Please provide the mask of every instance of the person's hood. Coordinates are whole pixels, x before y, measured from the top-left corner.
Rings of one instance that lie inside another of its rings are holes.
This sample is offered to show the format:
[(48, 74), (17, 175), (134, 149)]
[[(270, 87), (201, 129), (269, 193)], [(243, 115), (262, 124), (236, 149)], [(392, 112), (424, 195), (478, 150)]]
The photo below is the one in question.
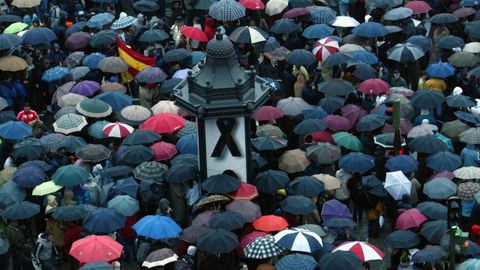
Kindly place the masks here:
[(456, 95), (461, 95), (463, 93), (463, 89), (460, 87), (456, 86), (453, 90), (453, 93), (451, 94)]
[(73, 191), (72, 191), (68, 189), (67, 188), (64, 192), (64, 200), (72, 200), (74, 199), (74, 195)]
[(98, 164), (94, 166), (92, 170), (92, 172), (93, 176), (97, 176), (102, 172), (103, 168), (101, 164)]
[(44, 237), (44, 233), (40, 233), (37, 238), (37, 242), (48, 242), (49, 240)]
[(212, 18), (206, 18), (205, 21), (205, 25), (208, 26), (213, 27), (214, 19)]

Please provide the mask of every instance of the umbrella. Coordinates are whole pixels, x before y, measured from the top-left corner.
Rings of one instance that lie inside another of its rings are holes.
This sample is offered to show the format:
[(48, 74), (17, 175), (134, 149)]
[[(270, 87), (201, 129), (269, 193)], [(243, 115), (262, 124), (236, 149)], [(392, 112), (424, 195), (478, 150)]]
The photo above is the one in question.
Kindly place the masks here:
[(53, 31), (48, 28), (44, 27), (36, 27), (38, 28), (33, 28), (25, 32), (22, 37), (23, 41), (21, 42), (24, 44), (35, 46), (36, 45), (44, 44), (48, 44), (53, 41), (57, 39), (57, 37)]
[(327, 37), (333, 33), (335, 30), (331, 27), (325, 24), (313, 24), (304, 29), (302, 35), (308, 39), (322, 39)]
[(102, 13), (100, 13), (93, 16), (88, 20), (87, 25), (88, 27), (93, 28), (97, 28), (101, 29), (104, 25), (106, 25), (110, 23), (114, 20), (115, 16), (110, 13), (106, 12)]
[(234, 177), (228, 175), (222, 174), (217, 174), (219, 175), (214, 175), (207, 178), (202, 184), (202, 188), (208, 192), (209, 193), (213, 193), (226, 194), (235, 191), (240, 185), (240, 180)]
[(119, 151), (119, 159), (124, 163), (131, 165), (137, 165), (143, 162), (149, 161), (153, 159), (154, 155), (154, 151), (151, 149), (145, 146), (141, 145), (134, 145), (130, 146), (123, 146), (121, 151)]
[(160, 141), (150, 146), (150, 147), (153, 151), (154, 158), (156, 161), (169, 160), (174, 156), (177, 154), (177, 150), (174, 145), (169, 143)]
[(169, 51), (165, 53), (164, 57), (164, 61), (168, 63), (173, 62), (179, 62), (189, 57), (190, 55), (190, 53), (186, 50), (182, 48), (178, 48), (180, 49), (174, 49)]
[(472, 53), (471, 53), (463, 51), (461, 52), (457, 52), (452, 55), (448, 58), (448, 62), (454, 66), (457, 67), (461, 68), (472, 67), (476, 66), (479, 60), (479, 58)]
[(149, 118), (145, 123), (141, 125), (140, 129), (151, 130), (160, 133), (172, 133), (184, 127), (185, 125), (185, 119), (177, 115), (169, 113), (161, 113)]
[(365, 22), (355, 27), (352, 31), (352, 33), (358, 36), (364, 37), (367, 38), (374, 38), (384, 36), (390, 33), (388, 31), (382, 24), (374, 22)]
[(449, 171), (453, 171), (458, 168), (462, 166), (462, 162), (461, 157), (457, 155), (447, 151), (442, 151), (429, 156), (426, 161), (426, 165), (433, 170), (438, 172), (446, 170)]
[(363, 63), (371, 65), (378, 63), (379, 59), (378, 58), (375, 54), (368, 52), (364, 50), (354, 50), (349, 52), (352, 56), (353, 58), (349, 61), (352, 63), (358, 62), (359, 63)]
[(246, 258), (255, 259), (265, 259), (277, 256), (283, 253), (284, 249), (276, 244), (273, 236), (267, 235), (268, 236), (263, 236), (256, 239), (250, 243), (243, 249), (243, 253)]
[(78, 83), (69, 91), (76, 94), (79, 94), (85, 96), (91, 96), (95, 94), (99, 89), (100, 91), (100, 84), (94, 81), (85, 80)]
[(0, 34), (0, 50), (4, 50), (12, 48), (20, 45), (21, 43), (21, 38), (14, 34), (5, 34), (5, 31), (4, 34)]
[(384, 116), (376, 114), (370, 114), (365, 116), (360, 119), (356, 126), (357, 131), (362, 132), (369, 132), (380, 128), (384, 126), (386, 118)]
[(234, 192), (228, 195), (231, 199), (236, 200), (252, 200), (258, 197), (259, 195), (257, 189), (254, 185), (241, 182), (240, 187)]
[(286, 137), (285, 133), (278, 127), (270, 124), (264, 124), (266, 125), (259, 126), (257, 129), (256, 136), (259, 137), (263, 137), (268, 136), (278, 138), (282, 138), (282, 139)]
[(328, 115), (328, 113), (319, 106), (317, 106), (312, 108), (304, 110), (302, 113), (303, 117), (304, 120), (313, 119), (322, 119)]
[(103, 72), (116, 74), (127, 71), (129, 67), (129, 66), (122, 58), (118, 57), (111, 56), (103, 59), (98, 63), (98, 68)]
[(395, 227), (396, 229), (405, 230), (412, 228), (418, 227), (424, 222), (429, 219), (423, 215), (418, 209), (414, 208), (406, 210), (402, 213), (401, 213), (397, 219)]
[(334, 134), (333, 133), (332, 137), (335, 141), (335, 143), (347, 149), (354, 151), (362, 151), (363, 147), (362, 144), (359, 139), (355, 136), (349, 133), (345, 132), (338, 132)]
[(429, 12), (432, 8), (427, 2), (423, 1), (410, 1), (404, 5), (407, 8), (411, 9), (413, 12), (413, 14), (418, 14), (425, 13)]
[(161, 8), (160, 7), (155, 1), (145, 0), (142, 0), (138, 1), (133, 4), (133, 8), (141, 12), (154, 12)]
[[(22, 201), (25, 199), (26, 195), (25, 191), (23, 189), (19, 188), (17, 184), (16, 183), (12, 181), (9, 181), (5, 183), (0, 187), (0, 192), (3, 193), (9, 194), (15, 201)], [(6, 173), (4, 168), (3, 172)], [(13, 172), (12, 174), (12, 179), (13, 177)]]
[(163, 82), (167, 77), (166, 73), (161, 69), (157, 67), (149, 67), (142, 69), (135, 77), (135, 78), (138, 82), (151, 84)]
[(59, 168), (55, 172), (52, 176), (52, 180), (53, 180), (55, 184), (62, 186), (66, 186), (68, 187), (73, 186), (87, 182), (90, 177), (90, 175), (83, 167), (74, 165), (67, 165)]
[(142, 163), (136, 167), (133, 171), (133, 173), (136, 179), (145, 180), (153, 180), (157, 182), (160, 182), (165, 179), (165, 174), (168, 170), (168, 166), (162, 163), (161, 163), (154, 161), (148, 161)]
[(45, 151), (45, 149), (41, 143), (39, 139), (37, 139), (31, 138), (33, 139), (29, 139), (19, 142), (13, 146), (13, 151), (12, 156), (17, 162), (20, 161), (27, 161), (41, 159), (42, 156)]
[(215, 19), (222, 21), (234, 21), (245, 16), (245, 7), (239, 3), (235, 1), (231, 0), (221, 0), (214, 3), (210, 6), (208, 14)]
[(427, 246), (421, 250), (417, 251), (412, 257), (412, 261), (415, 263), (424, 263), (433, 262), (440, 259), (444, 256), (444, 252), (443, 252), (441, 247), (439, 246)]
[(347, 81), (339, 79), (328, 79), (318, 84), (318, 91), (319, 91), (328, 95), (342, 96), (346, 96), (355, 91), (353, 84)]
[(327, 127), (321, 120), (317, 119), (308, 119), (304, 120), (298, 124), (297, 124), (293, 130), (294, 134), (301, 135), (313, 133), (319, 131), (325, 130)]
[(345, 171), (353, 173), (357, 172), (360, 173), (364, 173), (373, 168), (375, 165), (374, 161), (372, 156), (357, 152), (352, 152), (340, 158), (339, 164), (340, 168), (344, 169)]
[(441, 133), (446, 136), (454, 140), (454, 141), (458, 141), (459, 140), (459, 136), (462, 132), (467, 130), (469, 128), (466, 124), (461, 121), (457, 119), (457, 120), (446, 122), (442, 125)]
[(358, 87), (358, 91), (365, 94), (380, 94), (389, 92), (390, 86), (384, 81), (380, 79), (368, 79), (370, 80), (366, 80), (359, 85)]
[(239, 243), (236, 235), (226, 230), (222, 229), (218, 229), (216, 230), (210, 230), (197, 239), (197, 248), (201, 251), (211, 255), (225, 254), (230, 252), (237, 247)]
[(243, 216), (239, 213), (232, 211), (226, 211), (216, 215), (210, 220), (209, 225), (210, 228), (219, 229), (224, 229), (229, 231), (233, 231), (239, 229), (241, 229), (245, 223)]
[(105, 125), (110, 124), (110, 122), (106, 121), (97, 121), (89, 126), (88, 129), (88, 133), (91, 137), (99, 139), (103, 139), (107, 137), (102, 133), (102, 132)]
[(105, 234), (111, 233), (123, 227), (125, 223), (126, 217), (116, 210), (108, 208), (96, 208), (88, 213), (87, 217), (83, 220), (83, 227), (92, 233)]
[(272, 232), (281, 231), (288, 227), (288, 223), (287, 222), (283, 217), (272, 215), (264, 215), (266, 216), (262, 216), (256, 220), (252, 224), (256, 230), (258, 230), (266, 232)]
[(330, 24), (335, 27), (346, 28), (352, 28), (357, 26), (361, 24), (358, 21), (352, 17), (346, 16), (337, 16), (333, 22)]
[(414, 127), (408, 132), (407, 137), (410, 138), (415, 138), (424, 136), (433, 135), (438, 131), (438, 127), (435, 125), (429, 124), (428, 120), (424, 119), (423, 121), (422, 119), (422, 124)]
[(367, 112), (359, 106), (352, 104), (348, 104), (342, 108), (341, 111), (342, 116), (343, 116), (347, 118), (353, 123), (357, 123), (357, 120), (367, 115)]
[(418, 161), (414, 158), (412, 156), (406, 155), (400, 155), (389, 158), (386, 163), (385, 166), (388, 170), (392, 172), (395, 171), (400, 171), (404, 173), (404, 174), (408, 174), (417, 170), (418, 166)]
[(346, 205), (335, 199), (333, 199), (324, 203), (322, 209), (321, 214), (322, 218), (324, 221), (333, 220), (344, 219), (351, 220), (352, 216), (348, 209)]
[(293, 150), (288, 150), (283, 153), (280, 157), (278, 161), (278, 168), (289, 173), (293, 173), (303, 171), (310, 165), (310, 161), (307, 159), (306, 154), (305, 152), (299, 149), (295, 149)]
[(406, 7), (399, 7), (390, 10), (386, 12), (384, 16), (384, 20), (393, 21), (404, 19), (409, 17), (412, 16), (413, 12), (413, 10)]
[(132, 25), (136, 22), (137, 19), (135, 17), (131, 16), (125, 16), (127, 17), (122, 17), (117, 20), (112, 24), (111, 29), (116, 30), (118, 30), (126, 28)]
[(309, 8), (310, 17), (310, 21), (311, 21), (316, 24), (328, 24), (333, 23), (336, 19), (336, 11), (330, 8), (331, 7), (321, 6), (315, 6), (310, 9)]
[(2, 14), (4, 15), (0, 15), (0, 22), (5, 23), (10, 23), (21, 22), (22, 20), (22, 18), (18, 16), (9, 14)]
[(480, 53), (480, 42), (470, 42), (465, 45), (463, 49), (464, 52), (476, 53)]
[(391, 48), (388, 52), (388, 59), (398, 62), (413, 62), (424, 56), (424, 52), (423, 52), (422, 48), (417, 45), (409, 43), (404, 43), (402, 44), (398, 44)]
[(52, 209), (52, 217), (57, 220), (60, 221), (68, 221), (83, 220), (88, 214), (88, 212), (84, 206), (80, 205), (67, 205), (63, 206), (59, 206)]
[(384, 254), (380, 249), (373, 245), (365, 242), (357, 241), (348, 241), (339, 245), (332, 250), (332, 252), (345, 251), (349, 251), (354, 253), (361, 261), (366, 262), (366, 261), (383, 260)]
[(107, 203), (108, 207), (109, 208), (117, 210), (118, 212), (127, 217), (134, 215), (135, 213), (139, 211), (139, 202), (135, 199), (128, 195), (117, 195)]
[(2, 56), (4, 57), (0, 57), (0, 70), (8, 72), (8, 71), (13, 72), (24, 70), (26, 69), (27, 65), (27, 64), (24, 59), (21, 58), (16, 56)]
[(27, 137), (32, 135), (32, 128), (28, 125), (22, 122), (18, 121), (8, 121), (8, 122), (1, 124), (0, 125), (0, 135), (3, 139), (12, 140), (22, 140)]
[(465, 143), (474, 145), (480, 143), (480, 128), (471, 128), (461, 133), (459, 136), (460, 141)]
[(341, 151), (339, 147), (332, 145), (331, 144), (327, 142), (328, 143), (318, 143), (307, 148), (306, 150), (307, 156), (310, 160), (314, 161), (318, 164), (330, 164), (338, 160), (341, 156)]
[(107, 103), (99, 99), (85, 99), (76, 105), (76, 108), (79, 113), (88, 117), (95, 118), (101, 118), (109, 116), (112, 112), (112, 107)]
[(266, 41), (269, 35), (262, 30), (256, 27), (251, 27), (245, 26), (243, 27), (239, 27), (234, 30), (230, 35), (229, 38), (234, 42), (238, 43), (242, 43), (253, 44)]
[(150, 144), (151, 144), (161, 139), (161, 135), (152, 131), (148, 130), (141, 130), (139, 129), (132, 132), (132, 133), (125, 137), (121, 144), (125, 145)]
[[(461, 111), (457, 111), (453, 113), (458, 119), (468, 123), (475, 124), (477, 124), (478, 120), (477, 119), (472, 113)], [(456, 133), (458, 133), (457, 136), (459, 140), (459, 136), (463, 131), (459, 132)], [(464, 131), (468, 130), (469, 128), (467, 127)]]
[(89, 45), (89, 41), (91, 37), (91, 34), (89, 33), (84, 32), (80, 31), (81, 32), (76, 32), (67, 37), (66, 41), (65, 42), (65, 47), (66, 47), (72, 51), (81, 49), (86, 47)]
[(246, 222), (251, 223), (255, 220), (261, 216), (261, 214), (260, 207), (256, 204), (248, 200), (239, 200), (237, 199), (226, 205), (225, 209), (228, 211), (231, 211), (239, 213), (243, 218)]
[(105, 55), (97, 52), (93, 53), (92, 53), (86, 56), (82, 59), (82, 63), (83, 65), (88, 67), (92, 70), (94, 70), (98, 69), (98, 65), (100, 62), (102, 60), (107, 57)]
[(339, 189), (341, 185), (341, 182), (336, 178), (330, 175), (326, 174), (317, 174), (311, 176), (315, 178), (324, 184), (324, 189), (328, 191), (331, 190)]
[(376, 71), (374, 68), (366, 64), (362, 63), (357, 63), (359, 64), (354, 64), (355, 68), (354, 73), (353, 71), (352, 75), (361, 80), (365, 80), (375, 78), (377, 78)]
[(69, 106), (62, 108), (54, 114), (54, 120), (58, 120), (61, 116), (68, 114), (77, 114), (78, 116), (78, 112), (77, 112), (75, 107), (73, 106)]
[[(427, 68), (427, 73), (433, 77), (442, 78), (446, 78), (455, 74), (455, 68), (450, 64), (446, 62), (438, 62), (440, 63), (430, 64)], [(431, 91), (434, 92), (436, 91)]]
[(272, 1), (268, 1), (266, 4), (265, 13), (271, 16), (279, 14), (288, 6), (289, 2), (285, 0), (274, 0)]
[(271, 193), (275, 192), (280, 189), (285, 188), (289, 181), (288, 175), (282, 171), (273, 170), (270, 170), (259, 173), (255, 178), (254, 183), (258, 190), (259, 191), (265, 193)]
[(338, 115), (329, 115), (322, 119), (322, 120), (328, 127), (331, 130), (345, 131), (350, 129), (352, 124), (350, 122), (348, 118)]
[[(70, 79), (74, 81), (84, 78), (90, 71), (90, 70), (88, 67), (84, 66), (80, 66), (70, 69), (68, 76), (67, 74), (68, 79)], [(98, 89), (100, 89), (100, 85), (98, 85)], [(86, 91), (92, 91), (90, 89)], [(73, 87), (68, 90), (70, 91)]]
[(316, 269), (317, 264), (315, 260), (312, 256), (303, 254), (293, 253), (295, 254), (290, 254), (283, 257), (278, 261), (277, 261), (275, 265), (275, 269), (280, 270), (296, 269), (297, 270), (312, 270)]
[(68, 68), (57, 66), (58, 67), (54, 67), (47, 70), (42, 74), (42, 80), (47, 82), (51, 82), (60, 80), (67, 76), (69, 71)]
[(86, 99), (87, 99), (87, 97), (80, 95), (72, 93), (66, 93), (58, 98), (58, 106), (62, 108), (69, 107), (74, 107), (82, 101)]
[(443, 141), (439, 139), (435, 136), (429, 135), (425, 136), (423, 136), (415, 138), (410, 142), (409, 146), (410, 150), (415, 151), (421, 153), (425, 153), (432, 154), (438, 152), (447, 150), (447, 146)]
[(73, 242), (72, 246), (70, 250), (69, 254), (82, 263), (105, 261), (111, 261), (116, 259), (120, 257), (122, 252), (123, 246), (117, 242), (109, 236), (104, 236), (90, 235), (86, 237)]
[(426, 238), (429, 243), (434, 244), (440, 244), (441, 241), (443, 236), (447, 233), (448, 229), (447, 221), (445, 220), (435, 220), (433, 221), (428, 221), (423, 224), (421, 229), (420, 234)]
[(160, 29), (149, 29), (141, 34), (139, 40), (141, 42), (146, 42), (150, 43), (159, 42), (163, 41), (169, 38), (169, 34), (164, 31)]
[(196, 243), (197, 239), (206, 232), (210, 229), (204, 226), (194, 225), (190, 225), (190, 226), (184, 229), (181, 233), (179, 237), (182, 241), (189, 243)]
[(479, 192), (480, 190), (480, 184), (473, 182), (466, 182), (458, 185), (457, 194), (458, 197), (463, 200), (474, 200), (475, 198), (475, 194)]
[(407, 44), (412, 44), (416, 45), (421, 48), (424, 52), (429, 51), (432, 47), (432, 41), (430, 38), (420, 35), (415, 35), (410, 37), (406, 40)]
[[(292, 33), (298, 31), (300, 31), (300, 26), (291, 19), (279, 19), (270, 27), (270, 31), (273, 33), (278, 34), (283, 34)], [(268, 9), (268, 2), (267, 4), (267, 11)]]
[(76, 32), (81, 31), (83, 31), (87, 25), (87, 22), (85, 21), (81, 21), (76, 23), (75, 23), (68, 27), (65, 32), (65, 36), (67, 37), (71, 35)]
[[(361, 263), (359, 256), (355, 253), (351, 251), (338, 250), (340, 246), (330, 253), (326, 254), (322, 256), (318, 264), (321, 270), (347, 269), (360, 269)], [(343, 245), (348, 245), (348, 241), (347, 243)]]
[(315, 203), (311, 198), (303, 196), (304, 195), (293, 195), (286, 197), (280, 204), (280, 208), (285, 212), (295, 215), (306, 215), (312, 213), (315, 209)]
[(46, 178), (46, 176), (42, 169), (35, 166), (29, 166), (27, 167), (21, 168), (15, 171), (12, 181), (16, 182), (19, 187), (26, 188), (32, 188), (44, 182)]
[(143, 124), (151, 115), (152, 117), (152, 112), (150, 109), (143, 107), (139, 105), (131, 105), (125, 107), (120, 111), (120, 115), (119, 118), (124, 122), (128, 124), (133, 126), (137, 126)]
[(51, 194), (58, 191), (64, 187), (62, 186), (57, 185), (52, 181), (46, 181), (39, 185), (38, 185), (33, 189), (32, 194), (34, 196), (42, 196), (46, 195)]
[(170, 183), (182, 183), (189, 180), (194, 180), (196, 179), (198, 174), (198, 170), (195, 164), (191, 164), (179, 163), (180, 164), (172, 163), (174, 164), (165, 174), (166, 181)]
[(281, 110), (284, 114), (284, 115), (291, 116), (296, 116), (301, 114), (304, 110), (310, 106), (309, 104), (305, 102), (302, 98), (296, 97), (290, 97), (280, 100), (277, 104), (277, 108)]
[(126, 124), (119, 122), (115, 122), (117, 123), (113, 123), (105, 125), (102, 131), (103, 134), (108, 137), (117, 138), (123, 138), (127, 136), (133, 132), (134, 128)]
[(446, 178), (435, 178), (425, 183), (423, 189), (423, 193), (427, 195), (429, 198), (442, 200), (447, 199), (451, 196), (455, 194), (456, 194), (457, 186), (455, 183), (450, 180)]
[(88, 124), (85, 117), (77, 114), (69, 113), (64, 115), (63, 115), (57, 120), (53, 123), (53, 125), (55, 132), (63, 133), (64, 134), (68, 134), (81, 131)]
[(165, 113), (169, 113), (179, 115), (179, 112), (180, 108), (173, 103), (175, 102), (168, 100), (161, 100), (151, 108), (154, 114)]
[(27, 201), (24, 201), (20, 202), (16, 202), (5, 208), (2, 213), (5, 218), (11, 220), (22, 220), (30, 218), (40, 212), (40, 205), (36, 204)]
[(346, 63), (352, 59), (352, 56), (349, 54), (344, 53), (340, 52), (338, 52), (328, 56), (323, 62), (322, 65), (328, 68), (331, 68), (336, 65), (340, 65)]
[(387, 172), (386, 177), (385, 186), (385, 190), (392, 196), (394, 200), (402, 200), (403, 196), (406, 195), (410, 195), (412, 184), (406, 176), (400, 171), (397, 171), (393, 172)]
[(98, 144), (88, 144), (78, 149), (76, 153), (76, 156), (84, 161), (89, 162), (99, 162), (101, 161), (109, 158), (111, 154), (111, 151), (106, 147), (102, 145)]
[(480, 266), (480, 259), (472, 258), (464, 261), (456, 267), (458, 268), (456, 269), (463, 270), (474, 270), (479, 268)]
[(78, 269), (81, 270), (114, 270), (114, 269), (113, 265), (107, 262), (90, 262)]
[(430, 18), (430, 22), (434, 24), (446, 24), (453, 23), (459, 20), (458, 19), (458, 18), (453, 15), (454, 14), (446, 13), (438, 13)]
[(105, 102), (106, 103), (111, 106), (112, 110), (115, 112), (119, 112), (123, 110), (124, 108), (132, 105), (132, 97), (123, 93), (115, 91), (110, 91), (99, 94), (93, 98), (98, 99)]
[(460, 108), (466, 108), (475, 107), (476, 105), (476, 103), (471, 97), (462, 95), (451, 95), (446, 97), (446, 102), (449, 107)]
[(430, 201), (426, 201), (426, 202), (419, 203), (416, 207), (419, 211), (430, 219), (435, 220), (447, 220), (447, 207), (439, 203)]
[(289, 53), (286, 57), (286, 62), (293, 65), (300, 66), (309, 66), (316, 62), (316, 60), (315, 55), (311, 53), (311, 52), (304, 49), (295, 49)]
[(322, 239), (316, 234), (310, 231), (302, 229), (296, 228), (284, 230), (274, 235), (274, 239), (276, 244), (281, 247), (294, 252), (300, 252), (311, 253), (316, 251), (322, 249), (323, 245)]
[[(128, 195), (132, 197), (136, 197), (137, 192), (138, 188), (138, 183), (132, 178), (134, 177), (129, 177), (118, 180), (117, 181), (114, 186), (118, 194), (123, 194)], [(108, 168), (102, 171), (103, 173), (107, 172)], [(122, 174), (123, 176), (127, 173), (123, 172)], [(121, 167), (119, 166), (115, 166), (117, 167)], [(116, 168), (112, 167), (110, 168)], [(126, 167), (129, 168), (131, 167)]]
[(257, 109), (251, 116), (252, 119), (254, 119), (258, 121), (264, 121), (275, 122), (276, 119), (283, 117), (283, 112), (279, 109), (275, 107), (271, 106), (262, 106)]
[(441, 37), (436, 43), (436, 45), (438, 48), (445, 49), (451, 49), (459, 47), (460, 48), (464, 46), (465, 44), (462, 38), (455, 36), (449, 35)]
[(414, 232), (407, 230), (398, 230), (393, 232), (386, 236), (385, 241), (388, 246), (393, 248), (402, 249), (407, 249), (412, 247), (418, 245), (420, 241), (420, 237), (417, 236)]
[(163, 249), (159, 249), (152, 252), (146, 257), (144, 262), (142, 263), (142, 267), (157, 269), (160, 267), (162, 268), (168, 264), (170, 264), (170, 265), (174, 262), (178, 261), (179, 257), (172, 250), (168, 248), (161, 248)]
[(265, 9), (265, 5), (262, 1), (256, 0), (242, 0), (238, 2), (247, 8), (251, 10), (261, 10)]
[(183, 26), (180, 31), (182, 35), (184, 35), (188, 38), (192, 40), (194, 40), (202, 42), (208, 42), (209, 40), (205, 33), (200, 29), (193, 26)]

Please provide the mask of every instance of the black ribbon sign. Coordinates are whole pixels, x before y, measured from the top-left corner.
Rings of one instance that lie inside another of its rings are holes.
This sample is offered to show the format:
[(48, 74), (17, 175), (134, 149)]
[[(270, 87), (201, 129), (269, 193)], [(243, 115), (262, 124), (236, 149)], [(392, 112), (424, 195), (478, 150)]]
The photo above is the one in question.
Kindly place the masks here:
[(218, 119), (216, 122), (218, 128), (221, 134), (220, 138), (219, 138), (215, 147), (210, 157), (220, 157), (226, 144), (233, 157), (234, 156), (242, 156), (233, 138), (231, 133), (235, 125), (235, 119), (231, 118), (226, 118), (224, 119)]

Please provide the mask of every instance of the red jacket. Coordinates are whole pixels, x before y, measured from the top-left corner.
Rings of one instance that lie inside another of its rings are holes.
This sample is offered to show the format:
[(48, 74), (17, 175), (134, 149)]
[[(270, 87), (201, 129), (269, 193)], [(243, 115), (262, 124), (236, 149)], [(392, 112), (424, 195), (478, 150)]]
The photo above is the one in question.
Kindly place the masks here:
[(206, 18), (205, 21), (205, 29), (204, 31), (209, 40), (213, 39), (215, 35), (216, 31), (216, 28), (214, 26), (214, 19), (212, 18)]
[(124, 227), (120, 230), (120, 234), (123, 239), (129, 239), (136, 236), (136, 232), (131, 228), (138, 220), (138, 218), (136, 214), (133, 215), (127, 218)]
[(67, 254), (69, 254), (72, 244), (77, 240), (81, 239), (80, 235), (83, 230), (83, 227), (79, 225), (76, 225), (64, 232), (64, 249)]
[(17, 118), (18, 121), (22, 121), (27, 124), (28, 124), (33, 121), (38, 120), (39, 118), (38, 114), (33, 110), (30, 110), (28, 113), (23, 110), (18, 113)]

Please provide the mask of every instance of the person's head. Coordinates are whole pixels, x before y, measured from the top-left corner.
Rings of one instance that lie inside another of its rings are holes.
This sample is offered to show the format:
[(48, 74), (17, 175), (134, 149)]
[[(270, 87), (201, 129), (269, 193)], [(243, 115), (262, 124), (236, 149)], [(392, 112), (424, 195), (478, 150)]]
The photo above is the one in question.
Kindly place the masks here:
[(175, 20), (175, 24), (179, 25), (183, 24), (183, 18), (181, 16), (177, 16)]
[(400, 77), (400, 71), (398, 70), (394, 70), (393, 75), (395, 80), (398, 80)]
[(173, 7), (176, 9), (180, 8), (180, 1), (174, 1), (173, 3)]
[(50, 67), (50, 63), (51, 63), (50, 59), (48, 57), (44, 57), (42, 60), (42, 64), (43, 68), (47, 69), (48, 68)]
[(29, 112), (31, 109), (30, 105), (28, 104), (30, 103), (25, 103), (23, 110), (26, 112)]

